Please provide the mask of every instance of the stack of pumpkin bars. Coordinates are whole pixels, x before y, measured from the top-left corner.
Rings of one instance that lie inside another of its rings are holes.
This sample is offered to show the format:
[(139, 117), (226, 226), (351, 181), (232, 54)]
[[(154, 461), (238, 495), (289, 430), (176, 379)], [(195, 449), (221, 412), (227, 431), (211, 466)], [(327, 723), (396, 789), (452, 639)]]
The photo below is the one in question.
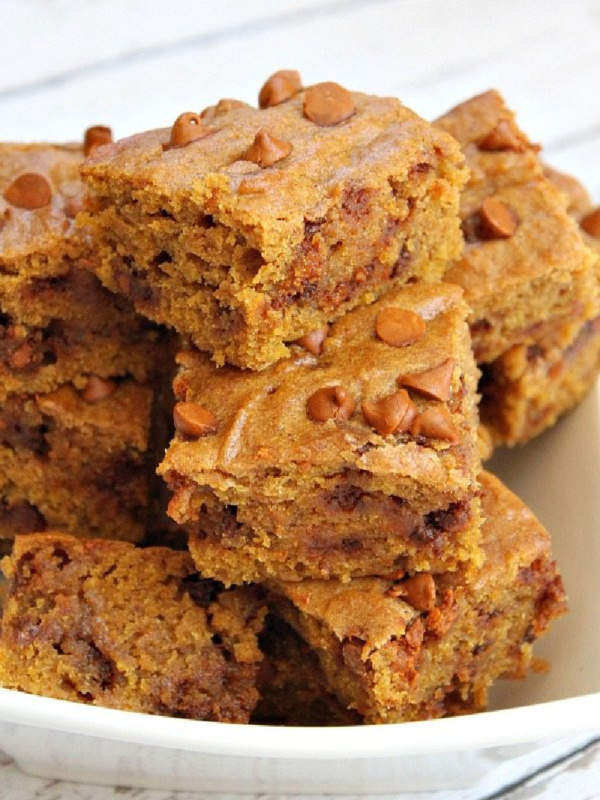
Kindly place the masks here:
[(172, 127), (112, 142), (109, 128), (90, 128), (82, 146), (5, 145), (0, 148), (0, 535), (6, 556), (0, 651), (0, 686), (103, 706), (209, 720), (307, 725), (400, 722), (484, 709), (489, 687), (499, 677), (523, 677), (533, 664), (532, 643), (567, 606), (547, 531), (524, 504), (481, 465), (496, 445), (524, 444), (576, 404), (594, 383), (600, 362), (599, 214), (578, 182), (547, 167), (496, 91), (465, 101), (430, 126), (395, 99), (352, 93), (332, 82), (303, 87), (298, 72), (280, 71), (260, 91), (258, 109), (233, 99), (178, 118)]

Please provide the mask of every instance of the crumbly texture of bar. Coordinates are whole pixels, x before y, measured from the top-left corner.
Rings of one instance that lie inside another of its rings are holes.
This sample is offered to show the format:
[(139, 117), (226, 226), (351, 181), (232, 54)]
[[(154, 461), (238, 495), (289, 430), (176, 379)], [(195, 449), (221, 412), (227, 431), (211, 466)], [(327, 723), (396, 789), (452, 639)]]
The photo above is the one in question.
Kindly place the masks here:
[(212, 581), (198, 581), (190, 555), (161, 548), (138, 549), (127, 543), (79, 539), (54, 532), (17, 538), (12, 554), (1, 563), (8, 583), (0, 636), (0, 686), (88, 704), (161, 715), (226, 722), (246, 722), (259, 696), (255, 685), (261, 655), (256, 641), (264, 613), (251, 589), (220, 590)]
[[(105, 285), (130, 297), (140, 312), (189, 336), (198, 348), (211, 352), (215, 360), (258, 370), (290, 354), (288, 343), (391, 288), (416, 279), (438, 281), (449, 259), (457, 258), (462, 248), (457, 198), (466, 178), (462, 154), (453, 139), (422, 120), (395, 99), (352, 93), (356, 112), (342, 124), (318, 126), (303, 114), (304, 91), (287, 101), (261, 111), (245, 105), (213, 112), (208, 134), (182, 147), (168, 147), (171, 129), (152, 130), (104, 147), (86, 161), (81, 174), (93, 197), (86, 223), (101, 243), (101, 263), (94, 268)], [(260, 128), (293, 146), (290, 154), (265, 169), (242, 157)]]
[[(461, 197), (461, 215), (466, 242), (464, 253), (446, 272), (445, 278), (462, 286), (471, 309), (470, 322), (477, 363), (490, 363), (513, 345), (535, 341), (537, 326), (551, 320), (571, 318), (584, 322), (598, 315), (599, 305), (594, 253), (584, 242), (577, 225), (567, 212), (565, 195), (546, 176), (535, 146), (517, 126), (514, 116), (498, 92), (490, 91), (463, 103), (435, 122), (436, 126), (454, 136), (462, 148), (472, 175)], [(515, 224), (514, 232), (501, 225), (502, 234), (484, 222), (483, 203), (491, 198), (508, 208)]]
[(357, 579), (347, 584), (334, 581), (308, 581), (275, 585), (273, 602), (276, 613), (291, 624), (317, 654), (328, 689), (334, 692), (346, 707), (356, 710), (368, 724), (425, 719), (484, 709), (489, 686), (499, 677), (524, 677), (532, 661), (532, 644), (566, 608), (564, 589), (551, 553), (549, 536), (530, 510), (495, 478), (485, 473), (482, 479), (486, 561), (480, 570), (467, 576), (461, 571), (429, 578), (434, 586), (433, 602), (423, 611), (411, 604), (418, 602), (408, 589), (410, 580), (393, 582), (376, 578)]
[[(23, 531), (24, 525), (31, 523), (30, 531), (52, 527), (75, 533), (85, 531), (88, 536), (139, 541), (144, 534), (149, 502), (149, 486), (151, 467), (148, 460), (149, 437), (153, 395), (150, 387), (126, 380), (114, 385), (114, 391), (108, 397), (90, 402), (71, 385), (66, 385), (51, 393), (32, 396), (13, 395), (4, 402), (0, 415), (0, 496), (6, 508), (4, 530), (7, 539)], [(24, 514), (25, 521), (15, 524)]]
[[(214, 365), (205, 354), (187, 351), (179, 355), (180, 372), (174, 383), (176, 400), (214, 413), (217, 432), (197, 438), (178, 431), (159, 468), (173, 491), (168, 513), (190, 530), (190, 548), (202, 574), (228, 582), (259, 581), (272, 575), (288, 580), (385, 574), (408, 562), (411, 569), (454, 569), (462, 560), (477, 563), (479, 533), (476, 369), (465, 319), (467, 311), (459, 287), (441, 284), (434, 286), (415, 285), (390, 293), (370, 306), (358, 307), (331, 326), (319, 356), (297, 347), (292, 357), (258, 373)], [(397, 394), (399, 376), (413, 375), (446, 363), (450, 366), (447, 403), (408, 391), (416, 413), (447, 413), (456, 435), (455, 441), (404, 431), (381, 434), (364, 415), (360, 405)], [(424, 334), (414, 343), (395, 347), (379, 337), (376, 326), (385, 315), (407, 312), (424, 321)], [(348, 419), (314, 420), (307, 407), (314, 393), (335, 386), (351, 397), (356, 409)]]
[(317, 656), (298, 634), (291, 627), (275, 616), (267, 615), (265, 627), (259, 638), (259, 645), (264, 656), (258, 680), (260, 698), (251, 716), (251, 723), (302, 727), (313, 726), (347, 726), (361, 723), (361, 718), (355, 711), (345, 708), (334, 694), (327, 689)]
[(480, 411), (482, 424), (488, 428), (495, 444), (513, 445), (525, 443), (556, 423), (560, 416), (576, 406), (592, 388), (600, 370), (600, 317), (581, 323), (566, 322), (556, 327), (552, 334), (540, 338), (534, 344), (514, 346), (489, 365), (484, 366), (480, 387), (482, 396)]

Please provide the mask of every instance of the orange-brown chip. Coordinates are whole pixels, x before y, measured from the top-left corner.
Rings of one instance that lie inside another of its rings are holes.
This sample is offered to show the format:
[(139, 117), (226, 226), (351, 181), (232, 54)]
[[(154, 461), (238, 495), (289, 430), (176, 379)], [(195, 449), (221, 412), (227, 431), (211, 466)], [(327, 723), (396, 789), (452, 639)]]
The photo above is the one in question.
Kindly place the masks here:
[(594, 237), (600, 237), (600, 207), (596, 208), (587, 214), (581, 219), (580, 224), (585, 232)]
[(103, 125), (98, 125), (87, 128), (84, 134), (84, 139), (83, 148), (85, 157), (91, 154), (99, 146), (111, 143), (113, 141), (113, 137), (111, 128)]
[(98, 402), (112, 395), (116, 389), (116, 385), (114, 381), (106, 379), (94, 375), (89, 377), (88, 381), (81, 393), (84, 400), (89, 403), (93, 403)]
[(402, 389), (377, 401), (364, 401), (361, 405), (361, 409), (367, 423), (380, 434), (385, 436), (393, 433), (407, 431), (417, 413), (416, 407), (405, 390)]
[(451, 383), (455, 362), (451, 357), (440, 364), (430, 369), (419, 372), (401, 375), (397, 380), (398, 385), (407, 387), (426, 397), (447, 402), (450, 397)]
[(430, 611), (435, 607), (436, 599), (436, 589), (435, 582), (431, 574), (427, 573), (418, 573), (409, 578), (401, 583), (395, 585), (388, 590), (388, 596), (397, 597), (401, 597), (414, 608), (419, 611)]
[(308, 399), (306, 408), (308, 416), (313, 420), (323, 422), (333, 418), (336, 421), (343, 421), (349, 419), (355, 411), (355, 405), (354, 401), (347, 391), (339, 386), (331, 386), (319, 389), (311, 395)]
[(302, 90), (302, 82), (299, 72), (292, 70), (279, 70), (270, 76), (260, 90), (258, 99), (259, 103), (259, 108), (263, 109), (280, 104), (290, 99)]
[(451, 414), (446, 405), (440, 405), (429, 408), (417, 415), (413, 421), (410, 428), (410, 433), (415, 436), (420, 436), (431, 439), (438, 439), (446, 441), (452, 444), (457, 444), (460, 440), (460, 435), (452, 419)]
[(167, 145), (163, 145), (164, 149), (168, 149), (186, 146), (192, 142), (202, 138), (209, 134), (211, 130), (205, 126), (200, 115), (192, 112), (183, 112), (175, 121), (172, 127), (170, 139)]
[(518, 226), (518, 220), (513, 210), (506, 204), (494, 197), (488, 197), (483, 202), (480, 209), (480, 221), (483, 235), (488, 238), (511, 238), (515, 233)]
[(335, 82), (324, 82), (311, 86), (306, 90), (304, 98), (304, 115), (317, 125), (326, 127), (340, 124), (354, 115), (356, 109), (353, 97), (350, 92)]
[(523, 153), (526, 149), (526, 141), (510, 120), (500, 120), (496, 126), (485, 136), (477, 143), (480, 150), (485, 151), (512, 151), (516, 153)]
[(323, 345), (328, 333), (328, 326), (324, 326), (303, 336), (296, 340), (296, 344), (302, 347), (306, 350), (314, 355), (320, 355)]
[(39, 174), (35, 173), (24, 173), (19, 176), (8, 186), (3, 195), (7, 202), (16, 207), (28, 210), (34, 210), (44, 207), (50, 203), (52, 196), (52, 190), (46, 178)]
[(247, 150), (240, 156), (240, 160), (244, 160), (253, 162), (257, 164), (262, 168), (266, 168), (271, 166), (287, 157), (293, 150), (291, 143), (277, 138), (271, 134), (265, 129), (261, 129), (257, 133), (253, 142)]
[(179, 402), (174, 406), (173, 417), (175, 426), (178, 431), (184, 435), (195, 438), (217, 433), (218, 425), (215, 415), (209, 410), (205, 408), (189, 402)]
[(376, 334), (381, 340), (390, 345), (398, 347), (410, 345), (422, 337), (426, 330), (426, 323), (418, 314), (410, 310), (391, 306), (383, 309), (378, 313), (375, 323)]

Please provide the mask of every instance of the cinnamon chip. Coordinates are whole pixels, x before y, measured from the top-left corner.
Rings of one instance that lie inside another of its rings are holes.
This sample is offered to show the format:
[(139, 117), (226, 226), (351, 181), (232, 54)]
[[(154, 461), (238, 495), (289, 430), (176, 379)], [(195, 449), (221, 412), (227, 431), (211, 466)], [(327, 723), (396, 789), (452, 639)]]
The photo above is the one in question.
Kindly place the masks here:
[(446, 406), (436, 406), (428, 409), (417, 415), (413, 421), (410, 428), (410, 433), (415, 436), (420, 436), (431, 439), (439, 439), (450, 442), (452, 444), (457, 444), (460, 440), (459, 432), (454, 424), (450, 412)]
[(600, 206), (587, 214), (581, 219), (580, 224), (583, 230), (590, 235), (594, 237), (600, 237)]
[(324, 82), (311, 86), (306, 90), (304, 98), (304, 113), (306, 117), (319, 126), (332, 126), (337, 125), (353, 116), (356, 110), (354, 100), (350, 92), (335, 82)]
[(12, 182), (4, 192), (3, 196), (7, 202), (16, 207), (28, 210), (34, 210), (44, 207), (50, 203), (52, 196), (52, 190), (47, 180), (42, 175), (35, 173), (23, 173)]
[(260, 90), (258, 98), (259, 104), (259, 108), (263, 109), (280, 104), (290, 99), (302, 90), (302, 82), (299, 72), (292, 70), (279, 70), (270, 76)]
[(324, 326), (303, 336), (296, 340), (296, 344), (302, 347), (314, 355), (320, 355), (323, 345), (328, 333), (328, 326)]
[(516, 216), (512, 209), (507, 205), (494, 197), (488, 197), (482, 204), (479, 214), (482, 232), (485, 237), (490, 238), (511, 238), (515, 233), (518, 226), (518, 221)]
[(105, 399), (112, 395), (116, 390), (116, 384), (111, 380), (105, 379), (94, 375), (89, 377), (86, 385), (81, 393), (83, 399), (89, 403), (95, 403)]
[(339, 386), (331, 386), (322, 388), (313, 393), (308, 399), (306, 408), (307, 414), (312, 420), (322, 422), (332, 419), (339, 421), (343, 421), (349, 419), (355, 411), (355, 405), (354, 401), (347, 391)]
[(426, 328), (426, 323), (419, 315), (411, 310), (394, 307), (383, 308), (378, 314), (375, 323), (376, 334), (381, 340), (390, 345), (398, 347), (404, 346), (414, 343), (424, 335)]
[(234, 109), (243, 108), (243, 107), (250, 108), (249, 104), (233, 98), (223, 98), (215, 105), (209, 106), (200, 113), (200, 117), (205, 124), (209, 124), (214, 121), (217, 117)]
[(450, 397), (451, 381), (455, 363), (452, 358), (449, 358), (437, 366), (430, 369), (419, 372), (409, 374), (401, 375), (397, 380), (398, 385), (407, 387), (426, 397), (447, 402)]
[(436, 588), (434, 578), (428, 573), (418, 573), (399, 584), (395, 585), (388, 590), (386, 594), (392, 597), (401, 597), (414, 608), (419, 611), (430, 611), (435, 607), (436, 597)]
[(185, 146), (194, 141), (204, 137), (212, 131), (205, 126), (200, 115), (192, 112), (183, 112), (175, 121), (172, 127), (170, 139), (168, 144), (162, 146), (164, 150)]
[(99, 146), (112, 143), (113, 139), (112, 131), (110, 127), (99, 125), (98, 125), (87, 128), (84, 135), (83, 151), (85, 156), (89, 156)]
[(175, 426), (178, 431), (186, 436), (197, 438), (203, 436), (215, 434), (218, 429), (218, 424), (215, 416), (210, 410), (189, 402), (179, 402), (174, 406), (173, 417)]
[(417, 413), (416, 407), (405, 390), (401, 390), (383, 398), (377, 401), (365, 402), (361, 403), (361, 409), (367, 423), (381, 435), (387, 435), (408, 430)]
[(257, 164), (262, 168), (270, 167), (288, 156), (293, 150), (291, 143), (277, 138), (272, 135), (265, 129), (260, 129), (256, 135), (252, 145), (240, 156), (240, 160), (244, 160), (253, 162)]
[(496, 126), (484, 137), (477, 143), (480, 150), (485, 151), (512, 151), (516, 153), (523, 153), (526, 149), (526, 142), (521, 134), (509, 120), (500, 120)]

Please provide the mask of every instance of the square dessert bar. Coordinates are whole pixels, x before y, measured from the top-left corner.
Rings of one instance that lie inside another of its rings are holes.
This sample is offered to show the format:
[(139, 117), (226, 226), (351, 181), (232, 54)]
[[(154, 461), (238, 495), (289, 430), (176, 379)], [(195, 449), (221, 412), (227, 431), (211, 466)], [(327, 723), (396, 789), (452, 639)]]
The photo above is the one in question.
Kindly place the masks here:
[(189, 554), (162, 548), (138, 549), (127, 543), (101, 540), (84, 540), (57, 533), (17, 537), (12, 555), (1, 562), (8, 583), (0, 633), (0, 686), (88, 704), (161, 715), (226, 722), (246, 722), (259, 696), (255, 686), (261, 655), (256, 641), (265, 612), (252, 589), (224, 590), (213, 582), (198, 580)]
[(484, 709), (490, 685), (499, 677), (524, 677), (532, 664), (532, 644), (567, 607), (561, 577), (552, 558), (549, 535), (530, 510), (492, 475), (482, 474), (483, 543), (486, 559), (480, 570), (441, 574), (420, 573), (391, 580), (361, 577), (348, 583), (312, 580), (273, 584), (272, 610), (295, 629), (319, 658), (324, 685), (347, 707), (357, 712), (366, 723), (384, 723), (433, 718)]
[(48, 394), (11, 396), (3, 402), (0, 412), (0, 490), (5, 520), (0, 529), (0, 536), (9, 541), (16, 534), (51, 528), (77, 533), (84, 530), (88, 536), (136, 541), (144, 536), (149, 503), (149, 488), (151, 472), (149, 439), (153, 399), (152, 388), (132, 380), (108, 381), (93, 376), (80, 392), (69, 383)]
[(92, 196), (86, 222), (101, 245), (101, 260), (94, 268), (105, 285), (130, 297), (138, 311), (185, 334), (199, 348), (210, 352), (215, 360), (257, 370), (289, 355), (289, 343), (387, 290), (413, 280), (438, 281), (448, 260), (458, 257), (462, 247), (457, 198), (467, 176), (457, 142), (421, 119), (395, 99), (348, 92), (337, 84), (327, 83), (303, 89), (298, 85), (282, 102), (257, 109), (235, 101), (222, 101), (201, 115), (184, 114), (169, 128), (145, 132), (99, 149), (82, 167), (82, 176)]
[(84, 188), (79, 177), (79, 168), (84, 158), (84, 147), (80, 145), (22, 144), (0, 144), (0, 401), (15, 392), (48, 392), (67, 382), (76, 382), (81, 389), (90, 375), (109, 377), (130, 375), (141, 381), (149, 378), (154, 368), (156, 351), (164, 338), (151, 323), (136, 314), (128, 301), (107, 291), (96, 277), (86, 270), (94, 253), (94, 246), (88, 235), (75, 227), (74, 218), (83, 201)]
[(202, 574), (227, 582), (256, 581), (272, 576), (290, 580), (384, 574), (403, 568), (448, 570), (467, 560), (477, 563), (479, 534), (476, 367), (473, 359), (462, 292), (455, 285), (418, 285), (391, 292), (371, 305), (356, 308), (316, 336), (295, 347), (292, 357), (260, 372), (215, 366), (206, 354), (196, 351), (179, 354), (180, 373), (174, 381), (176, 434), (159, 469), (173, 491), (168, 513), (190, 530), (189, 546)]
[(494, 442), (511, 446), (525, 443), (554, 424), (561, 415), (576, 406), (593, 386), (600, 370), (600, 317), (583, 322), (565, 323), (532, 344), (514, 345), (490, 364), (482, 366), (480, 414), (482, 425), (486, 426)]
[(464, 253), (447, 271), (444, 279), (461, 285), (471, 309), (470, 322), (476, 359), (480, 363), (490, 363), (515, 344), (530, 344), (553, 328), (577, 320), (582, 324), (598, 315), (599, 306), (595, 254), (584, 242), (576, 223), (567, 212), (565, 196), (546, 177), (538, 155), (539, 150), (517, 126), (514, 116), (497, 92), (490, 91), (461, 104), (436, 121), (435, 125), (455, 137), (463, 149), (471, 176), (461, 196), (461, 215), (466, 241)]

